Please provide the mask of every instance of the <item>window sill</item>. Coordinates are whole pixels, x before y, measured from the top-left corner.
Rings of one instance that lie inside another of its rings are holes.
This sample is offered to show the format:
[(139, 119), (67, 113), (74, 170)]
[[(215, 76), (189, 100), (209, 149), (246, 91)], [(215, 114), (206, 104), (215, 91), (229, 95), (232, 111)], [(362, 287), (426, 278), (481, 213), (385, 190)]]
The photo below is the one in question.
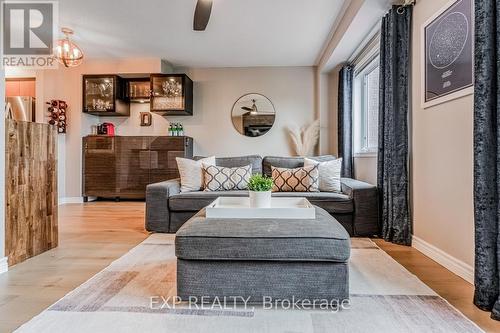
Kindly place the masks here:
[(375, 158), (377, 157), (377, 153), (375, 152), (359, 152), (354, 154), (354, 158)]

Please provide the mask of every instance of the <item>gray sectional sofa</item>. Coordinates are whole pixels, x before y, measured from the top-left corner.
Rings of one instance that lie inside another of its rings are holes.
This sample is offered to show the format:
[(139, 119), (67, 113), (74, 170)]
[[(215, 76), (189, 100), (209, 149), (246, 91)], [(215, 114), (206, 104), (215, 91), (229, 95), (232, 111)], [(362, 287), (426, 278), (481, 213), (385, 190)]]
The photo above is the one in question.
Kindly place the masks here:
[[(288, 197), (292, 196), (305, 197), (314, 205), (321, 207), (338, 220), (352, 236), (370, 236), (377, 235), (379, 231), (377, 195), (377, 189), (374, 185), (348, 178), (342, 178), (342, 193), (322, 192), (275, 192), (272, 196), (281, 197)], [(146, 192), (146, 217), (145, 226), (148, 231), (155, 232), (174, 233), (187, 221), (199, 211), (220, 196), (248, 196), (248, 191), (231, 191), (211, 192), (201, 191), (180, 193), (180, 179), (175, 179), (148, 185)], [(252, 155), (239, 157), (217, 158), (216, 165), (227, 167), (245, 166), (251, 164), (253, 173), (261, 173), (271, 176), (271, 166), (289, 168), (303, 167), (303, 158), (297, 157), (263, 157)], [(334, 155), (311, 157), (319, 161), (326, 161), (335, 159)]]

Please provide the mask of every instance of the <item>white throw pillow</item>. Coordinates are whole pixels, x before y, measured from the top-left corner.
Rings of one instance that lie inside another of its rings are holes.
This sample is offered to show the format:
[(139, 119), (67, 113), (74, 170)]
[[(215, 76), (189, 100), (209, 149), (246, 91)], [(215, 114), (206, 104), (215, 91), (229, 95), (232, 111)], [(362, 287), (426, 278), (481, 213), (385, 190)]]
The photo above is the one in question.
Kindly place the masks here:
[(324, 162), (320, 162), (309, 158), (304, 158), (304, 166), (309, 166), (318, 165), (319, 169), (319, 190), (323, 192), (341, 192), (341, 180), (342, 158)]
[(178, 168), (181, 180), (181, 192), (187, 192), (198, 191), (202, 190), (204, 185), (203, 172), (202, 164), (209, 165), (215, 165), (215, 155), (210, 157), (204, 158), (197, 161), (185, 158), (176, 158)]

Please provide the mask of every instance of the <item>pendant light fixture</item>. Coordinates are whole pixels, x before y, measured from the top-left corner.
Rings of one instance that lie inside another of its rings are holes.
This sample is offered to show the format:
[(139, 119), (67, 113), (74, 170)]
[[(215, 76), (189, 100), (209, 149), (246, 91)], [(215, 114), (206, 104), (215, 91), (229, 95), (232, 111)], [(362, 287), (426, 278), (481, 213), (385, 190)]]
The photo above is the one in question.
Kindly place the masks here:
[(81, 49), (74, 43), (70, 40), (70, 36), (74, 33), (72, 29), (66, 28), (63, 27), (61, 30), (65, 37), (61, 39), (57, 40), (55, 49), (54, 50), (54, 56), (58, 62), (62, 64), (66, 67), (75, 67), (79, 65), (83, 62), (83, 53)]

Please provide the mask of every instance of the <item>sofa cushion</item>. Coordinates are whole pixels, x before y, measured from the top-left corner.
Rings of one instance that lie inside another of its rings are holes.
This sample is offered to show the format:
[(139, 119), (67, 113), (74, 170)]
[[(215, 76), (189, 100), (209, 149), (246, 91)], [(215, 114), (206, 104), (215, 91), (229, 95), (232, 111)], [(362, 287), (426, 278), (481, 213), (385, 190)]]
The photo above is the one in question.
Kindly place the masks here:
[[(290, 169), (302, 167), (304, 166), (304, 157), (287, 157), (265, 156), (262, 161), (262, 171), (266, 176), (271, 177), (272, 173), (271, 166), (282, 168), (288, 168)], [(332, 155), (322, 155), (324, 156), (309, 157), (310, 159), (315, 160), (319, 162), (328, 161), (336, 159), (336, 157)]]
[[(227, 168), (239, 167), (243, 167), (248, 165), (252, 165), (252, 174), (262, 174), (262, 157), (258, 155), (248, 155), (246, 156), (228, 157), (224, 157), (216, 158), (216, 166), (229, 167)], [(197, 160), (204, 158), (200, 156), (195, 156), (194, 159)]]
[[(278, 197), (305, 197), (314, 205), (318, 206), (333, 214), (334, 213), (339, 214), (352, 213), (354, 209), (354, 205), (352, 199), (348, 196), (343, 194), (330, 192), (276, 192), (271, 195)], [(169, 207), (171, 211), (190, 212), (196, 212), (207, 206), (217, 198), (223, 196), (248, 196), (248, 191), (229, 191), (211, 192), (200, 191), (196, 192), (191, 192), (181, 193), (174, 195), (169, 198)]]
[(260, 260), (283, 261), (323, 261), (346, 262), (350, 255), (350, 240), (347, 231), (329, 214), (323, 209), (316, 207), (316, 218), (307, 220), (293, 219), (206, 219), (205, 210), (203, 209), (182, 226), (176, 233), (176, 255), (178, 259), (193, 260)]

